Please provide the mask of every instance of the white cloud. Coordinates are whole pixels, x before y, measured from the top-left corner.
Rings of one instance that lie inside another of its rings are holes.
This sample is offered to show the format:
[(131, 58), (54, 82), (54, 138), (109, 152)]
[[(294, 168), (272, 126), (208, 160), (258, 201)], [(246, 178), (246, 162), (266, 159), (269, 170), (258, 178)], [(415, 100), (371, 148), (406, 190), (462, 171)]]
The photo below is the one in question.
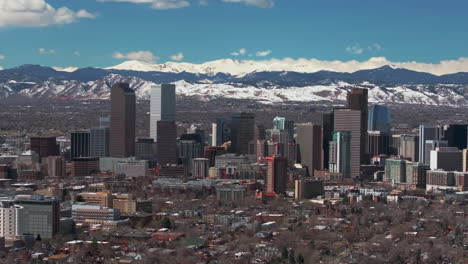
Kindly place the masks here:
[(66, 24), (74, 22), (81, 18), (94, 18), (96, 15), (84, 10), (74, 11), (66, 7), (54, 8), (44, 0), (0, 0), (0, 27), (9, 26), (38, 27), (56, 24)]
[(273, 0), (223, 0), (221, 1), (226, 2), (243, 3), (245, 4), (263, 8), (271, 8), (275, 5), (274, 4)]
[(376, 43), (373, 44), (369, 46), (368, 45), (368, 50), (372, 52), (380, 52), (382, 50), (382, 46), (380, 44)]
[(245, 55), (246, 51), (246, 49), (244, 48), (242, 48), (237, 51), (231, 52), (230, 55), (234, 56), (238, 56)]
[(182, 52), (180, 52), (178, 53), (171, 56), (170, 55), (170, 59), (175, 61), (179, 61), (183, 60), (184, 56)]
[(73, 55), (78, 57), (81, 56), (81, 55), (79, 51), (75, 51), (73, 54)]
[(358, 45), (349, 45), (351, 46), (347, 46), (345, 50), (350, 53), (355, 54), (362, 54), (364, 51), (365, 50)]
[(120, 59), (125, 59), (142, 61), (147, 62), (154, 62), (159, 58), (149, 51), (136, 51), (134, 52), (124, 53), (116, 52), (113, 54), (112, 55), (113, 58)]
[(39, 48), (38, 51), (39, 54), (48, 55), (52, 54), (56, 54), (56, 50), (52, 49)]
[(260, 51), (256, 52), (256, 56), (260, 57), (264, 57), (270, 55), (272, 51), (270, 50), (266, 50), (268, 51)]
[(190, 6), (190, 2), (186, 0), (97, 0), (100, 2), (125, 2), (141, 4), (143, 3), (148, 4), (150, 4), (151, 7), (155, 9), (174, 9), (186, 7)]
[(3, 54), (0, 54), (0, 60), (2, 60), (6, 58)]
[(70, 67), (51, 67), (55, 70), (58, 71), (69, 72), (73, 72), (79, 69), (78, 67), (68, 66)]
[(3, 68), (4, 67), (0, 66), (0, 70), (3, 70)]

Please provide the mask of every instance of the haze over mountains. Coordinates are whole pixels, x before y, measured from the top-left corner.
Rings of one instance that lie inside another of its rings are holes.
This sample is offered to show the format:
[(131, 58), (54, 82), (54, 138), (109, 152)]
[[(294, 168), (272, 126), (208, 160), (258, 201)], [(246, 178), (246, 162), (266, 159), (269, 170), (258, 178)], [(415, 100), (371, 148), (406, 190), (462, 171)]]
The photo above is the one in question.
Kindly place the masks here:
[[(137, 92), (137, 96), (142, 99), (149, 99), (149, 90), (154, 83), (177, 82), (177, 95), (194, 97), (204, 101), (213, 98), (224, 98), (256, 100), (263, 103), (310, 102), (339, 102), (345, 99), (346, 92), (352, 87), (370, 88), (369, 97), (370, 102), (446, 105), (464, 106), (468, 105), (468, 73), (464, 72), (442, 75), (419, 72), (388, 65), (373, 69), (356, 71), (351, 73), (327, 71), (309, 72), (298, 64), (293, 67), (296, 71), (265, 71), (261, 66), (259, 70), (247, 67), (235, 67), (236, 60), (221, 60), (206, 64), (174, 63), (157, 64), (130, 61), (105, 69), (95, 68), (69, 69), (65, 71), (37, 65), (25, 65), (0, 71), (0, 98), (17, 94), (38, 98), (97, 99), (108, 99), (109, 89), (114, 82), (127, 81)], [(275, 65), (271, 69), (279, 69), (280, 65)]]

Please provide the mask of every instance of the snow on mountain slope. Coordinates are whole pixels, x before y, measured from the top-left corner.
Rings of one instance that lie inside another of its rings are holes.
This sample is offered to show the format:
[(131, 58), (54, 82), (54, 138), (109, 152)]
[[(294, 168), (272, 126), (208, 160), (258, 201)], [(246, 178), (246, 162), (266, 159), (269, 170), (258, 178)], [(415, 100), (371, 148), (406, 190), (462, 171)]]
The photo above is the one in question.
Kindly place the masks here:
[[(199, 100), (206, 101), (217, 98), (254, 100), (265, 104), (295, 102), (318, 102), (339, 103), (345, 101), (347, 92), (353, 87), (369, 88), (369, 101), (373, 103), (393, 103), (439, 105), (466, 106), (468, 101), (463, 94), (468, 94), (465, 87), (448, 85), (442, 85), (429, 87), (417, 85), (381, 86), (366, 82), (357, 85), (344, 82), (338, 82), (325, 85), (316, 85), (301, 87), (261, 87), (231, 83), (190, 83), (182, 80), (174, 82), (178, 96), (192, 97)], [(38, 83), (29, 88), (23, 89), (19, 93), (26, 96), (38, 98), (104, 99), (108, 99), (110, 95), (110, 87), (116, 82), (128, 82), (135, 91), (138, 99), (149, 99), (151, 87), (156, 84), (136, 77), (125, 77), (115, 74), (111, 74), (102, 79), (88, 82), (59, 80), (49, 80), (42, 83)], [(2, 89), (12, 93), (11, 89), (9, 90), (4, 86), (0, 86), (0, 94)]]
[(120, 64), (106, 68), (107, 69), (123, 70), (142, 71), (147, 72), (151, 71), (170, 72), (186, 72), (213, 75), (217, 73), (223, 73), (230, 74), (234, 76), (243, 76), (249, 73), (256, 72), (286, 71), (304, 73), (312, 73), (322, 71), (327, 71), (347, 73), (355, 72), (361, 70), (375, 69), (386, 65), (390, 65), (391, 69), (405, 69), (438, 75), (450, 74), (467, 71), (468, 67), (468, 58), (461, 58), (457, 60), (447, 61), (442, 61), (438, 64), (434, 64), (411, 62), (392, 62), (383, 57), (373, 57), (368, 60), (360, 62), (355, 60), (347, 61), (323, 61), (315, 59), (294, 59), (290, 58), (263, 60), (262, 61), (248, 60), (221, 59), (198, 64), (182, 62), (168, 62), (161, 64), (155, 64), (133, 60), (124, 62)]

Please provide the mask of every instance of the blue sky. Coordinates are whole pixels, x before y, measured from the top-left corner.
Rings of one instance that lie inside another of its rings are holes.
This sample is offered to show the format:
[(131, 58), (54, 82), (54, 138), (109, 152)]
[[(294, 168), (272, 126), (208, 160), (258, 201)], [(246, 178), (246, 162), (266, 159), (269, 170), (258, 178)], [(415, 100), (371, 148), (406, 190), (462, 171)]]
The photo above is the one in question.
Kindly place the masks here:
[[(161, 63), (171, 60), (171, 56), (178, 54), (173, 60), (196, 63), (225, 58), (264, 60), (275, 58), (315, 58), (320, 60), (365, 61), (372, 57), (385, 57), (389, 60), (399, 62), (414, 61), (428, 63), (437, 63), (442, 60), (455, 60), (462, 57), (468, 57), (468, 1), (461, 0), (264, 0), (183, 0), (24, 0), (39, 4), (44, 1), (55, 10), (37, 17), (37, 21), (23, 21), (13, 13), (0, 7), (0, 58), (0, 66), (6, 68), (29, 63), (53, 66), (104, 67), (117, 64), (135, 56), (144, 60)], [(139, 2), (181, 3), (184, 7), (169, 9), (154, 9), (151, 3), (132, 3)], [(63, 20), (53, 17), (62, 6), (68, 9)], [(3, 1), (16, 6), (18, 0), (0, 0), (0, 6)], [(131, 53), (139, 51), (151, 52), (152, 56), (148, 57), (148, 53)], [(32, 6), (19, 6), (27, 9)]]

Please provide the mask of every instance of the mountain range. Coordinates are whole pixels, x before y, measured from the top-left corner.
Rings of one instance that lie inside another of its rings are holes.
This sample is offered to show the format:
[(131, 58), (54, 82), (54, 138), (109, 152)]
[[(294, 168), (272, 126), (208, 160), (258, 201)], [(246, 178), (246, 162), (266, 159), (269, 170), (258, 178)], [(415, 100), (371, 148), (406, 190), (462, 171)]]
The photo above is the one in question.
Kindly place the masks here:
[(129, 61), (107, 69), (95, 68), (84, 68), (65, 71), (38, 65), (25, 65), (0, 71), (0, 98), (18, 94), (34, 98), (105, 99), (109, 97), (111, 85), (116, 82), (129, 82), (131, 87), (135, 89), (138, 97), (142, 99), (148, 99), (150, 87), (156, 83), (176, 83), (178, 95), (194, 97), (204, 101), (213, 98), (224, 98), (256, 100), (263, 103), (308, 102), (335, 102), (344, 100), (349, 89), (353, 87), (369, 88), (369, 98), (370, 102), (388, 103), (448, 105), (463, 106), (468, 105), (468, 73), (464, 72), (444, 75), (437, 75), (400, 68), (389, 65), (374, 69), (362, 70), (351, 73), (327, 71), (310, 72), (288, 71), (259, 71), (241, 72), (228, 66), (222, 73), (214, 65), (193, 67), (194, 64), (182, 63), (151, 64), (133, 61)]

